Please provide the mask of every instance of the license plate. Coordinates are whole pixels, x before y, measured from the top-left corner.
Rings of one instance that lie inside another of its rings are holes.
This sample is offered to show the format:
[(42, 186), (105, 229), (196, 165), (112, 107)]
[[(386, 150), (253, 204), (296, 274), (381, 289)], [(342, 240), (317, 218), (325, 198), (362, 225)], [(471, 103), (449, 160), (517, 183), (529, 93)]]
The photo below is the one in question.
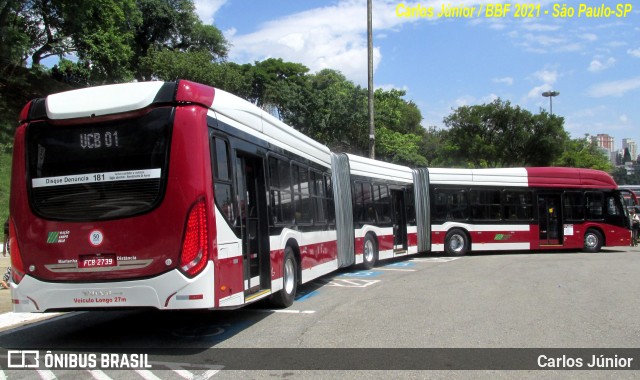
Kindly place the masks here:
[(117, 266), (117, 260), (115, 254), (95, 254), (93, 255), (80, 255), (78, 262), (78, 268), (87, 268), (110, 267)]

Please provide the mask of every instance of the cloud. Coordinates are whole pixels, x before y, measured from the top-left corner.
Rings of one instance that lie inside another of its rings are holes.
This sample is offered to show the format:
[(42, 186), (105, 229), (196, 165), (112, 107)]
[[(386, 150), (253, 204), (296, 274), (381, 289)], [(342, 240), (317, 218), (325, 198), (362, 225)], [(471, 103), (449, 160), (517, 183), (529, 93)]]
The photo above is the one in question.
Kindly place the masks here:
[(613, 96), (618, 97), (622, 96), (628, 92), (640, 89), (640, 77), (631, 78), (622, 80), (605, 82), (601, 83), (591, 86), (587, 92), (588, 96), (597, 98), (604, 97)]
[[(242, 35), (225, 35), (233, 46), (229, 55), (230, 59), (237, 62), (249, 62), (263, 60), (270, 57), (277, 57), (287, 61), (302, 63), (313, 71), (329, 68), (339, 70), (348, 78), (360, 84), (367, 83), (367, 50), (366, 23), (353, 20), (366, 20), (366, 2), (351, 0), (345, 0), (336, 4), (300, 12), (269, 21), (259, 25), (255, 32)], [(390, 2), (376, 3), (374, 5), (373, 27), (378, 33), (384, 30), (390, 30), (405, 21), (395, 15), (395, 3)], [(380, 48), (374, 46), (373, 58), (375, 70), (382, 58)]]
[(525, 23), (522, 25), (523, 29), (530, 31), (545, 32), (549, 32), (556, 31), (560, 29), (559, 25), (544, 24), (532, 22), (530, 23)]
[(640, 48), (636, 49), (628, 49), (627, 52), (629, 54), (633, 56), (633, 57), (640, 58)]
[(538, 82), (542, 82), (542, 83), (533, 87), (527, 94), (526, 98), (538, 100), (541, 105), (541, 95), (543, 92), (553, 90), (554, 85), (557, 81), (560, 75), (555, 69), (546, 68), (541, 70), (537, 71), (532, 74), (533, 79)]
[(536, 72), (532, 75), (537, 79), (541, 80), (547, 84), (553, 84), (557, 81), (558, 75), (558, 74), (556, 70), (551, 70), (545, 69)]
[(471, 95), (465, 95), (457, 98), (454, 102), (455, 107), (470, 106), (482, 104), (488, 104), (494, 101), (499, 98), (496, 94), (492, 93), (479, 98)]
[(599, 60), (601, 59), (594, 58), (591, 62), (588, 68), (588, 71), (593, 72), (599, 72), (607, 69), (612, 67), (616, 62), (615, 58), (609, 57), (607, 60), (603, 61)]
[[(367, 49), (366, 0), (336, 0), (329, 5), (321, 6), (280, 17), (257, 25), (253, 32), (240, 34), (235, 31), (232, 35), (225, 32), (225, 36), (232, 46), (229, 53), (229, 59), (236, 62), (250, 62), (263, 60), (272, 57), (281, 58), (286, 61), (299, 62), (306, 66), (313, 72), (328, 68), (339, 70), (348, 78), (358, 84), (365, 84), (367, 80)], [(421, 22), (439, 22), (439, 18), (407, 17), (398, 17), (395, 10), (401, 2), (394, 0), (378, 0), (373, 2), (374, 54), (374, 69), (375, 71), (383, 57), (380, 47), (375, 45), (378, 40), (386, 38), (390, 33), (399, 31), (402, 25)], [(437, 12), (443, 4), (450, 4), (439, 0), (427, 0), (420, 3), (406, 2), (406, 6), (434, 7)], [(488, 2), (488, 0), (464, 0), (466, 6)], [(504, 28), (502, 24), (490, 23), (489, 28)]]
[(196, 13), (204, 24), (209, 25), (213, 24), (215, 13), (229, 0), (195, 0), (194, 3), (196, 9)]
[(514, 81), (515, 80), (511, 77), (503, 77), (501, 78), (494, 78), (493, 81), (494, 83), (498, 83), (505, 84), (509, 86), (513, 85)]

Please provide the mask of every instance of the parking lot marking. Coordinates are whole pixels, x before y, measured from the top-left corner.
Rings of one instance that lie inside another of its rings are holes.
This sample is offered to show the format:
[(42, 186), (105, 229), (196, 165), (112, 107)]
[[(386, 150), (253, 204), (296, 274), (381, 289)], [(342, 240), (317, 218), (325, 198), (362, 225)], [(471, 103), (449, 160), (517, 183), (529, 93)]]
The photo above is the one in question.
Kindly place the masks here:
[(253, 311), (257, 312), (276, 313), (297, 314), (312, 314), (317, 312), (314, 310), (300, 310), (280, 309), (255, 309), (251, 311)]
[(400, 261), (402, 262), (398, 262), (390, 264), (384, 266), (384, 268), (391, 268), (398, 267), (400, 268), (416, 266), (414, 265), (416, 264), (410, 261)]
[(413, 269), (408, 269), (390, 268), (377, 268), (378, 270), (389, 271), (393, 271), (410, 272), (414, 272), (417, 270)]
[(89, 373), (94, 379), (99, 380), (111, 380), (111, 377), (110, 377), (104, 372), (100, 370), (88, 370)]
[(354, 288), (364, 288), (368, 286), (372, 285), (381, 281), (381, 280), (352, 279), (351, 279), (334, 279), (330, 280), (319, 280), (327, 286), (339, 287)]
[(150, 371), (148, 370), (135, 370), (135, 372), (139, 374), (143, 379), (148, 380), (162, 380)]
[(360, 271), (356, 272), (350, 272), (339, 275), (339, 277), (355, 277), (359, 278), (364, 277), (373, 277), (377, 276), (381, 274), (381, 272), (373, 271)]
[(295, 298), (295, 301), (302, 301), (307, 300), (307, 299), (319, 294), (318, 291), (314, 291), (316, 290), (307, 293), (303, 292), (300, 292), (298, 297)]
[(462, 257), (436, 257), (432, 258), (415, 258), (411, 259), (411, 261), (418, 262), (449, 262), (460, 259)]

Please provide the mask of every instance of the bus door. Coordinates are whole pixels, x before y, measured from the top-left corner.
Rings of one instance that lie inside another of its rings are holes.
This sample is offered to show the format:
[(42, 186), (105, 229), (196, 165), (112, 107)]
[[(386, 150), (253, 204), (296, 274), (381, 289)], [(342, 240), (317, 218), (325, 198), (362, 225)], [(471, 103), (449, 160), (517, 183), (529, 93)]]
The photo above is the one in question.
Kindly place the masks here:
[(539, 242), (540, 246), (549, 245), (563, 245), (563, 225), (561, 211), (561, 194), (538, 194), (538, 214), (539, 236)]
[(393, 231), (394, 239), (394, 252), (403, 251), (407, 251), (407, 225), (405, 201), (403, 190), (390, 190), (392, 202)]
[(270, 291), (270, 269), (269, 242), (267, 220), (266, 191), (263, 160), (258, 157), (237, 153), (236, 165), (238, 196), (238, 202), (243, 255), (243, 266), (245, 289), (245, 301), (248, 301)]

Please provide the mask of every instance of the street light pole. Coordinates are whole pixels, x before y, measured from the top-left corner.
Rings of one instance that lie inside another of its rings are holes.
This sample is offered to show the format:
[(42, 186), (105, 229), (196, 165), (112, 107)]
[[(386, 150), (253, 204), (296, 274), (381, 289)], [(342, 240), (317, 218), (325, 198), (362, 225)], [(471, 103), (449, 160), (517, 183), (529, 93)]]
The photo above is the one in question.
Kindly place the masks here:
[(549, 97), (550, 105), (550, 115), (553, 115), (552, 104), (552, 98), (559, 95), (560, 93), (557, 91), (546, 91), (542, 93), (543, 98), (544, 97)]

